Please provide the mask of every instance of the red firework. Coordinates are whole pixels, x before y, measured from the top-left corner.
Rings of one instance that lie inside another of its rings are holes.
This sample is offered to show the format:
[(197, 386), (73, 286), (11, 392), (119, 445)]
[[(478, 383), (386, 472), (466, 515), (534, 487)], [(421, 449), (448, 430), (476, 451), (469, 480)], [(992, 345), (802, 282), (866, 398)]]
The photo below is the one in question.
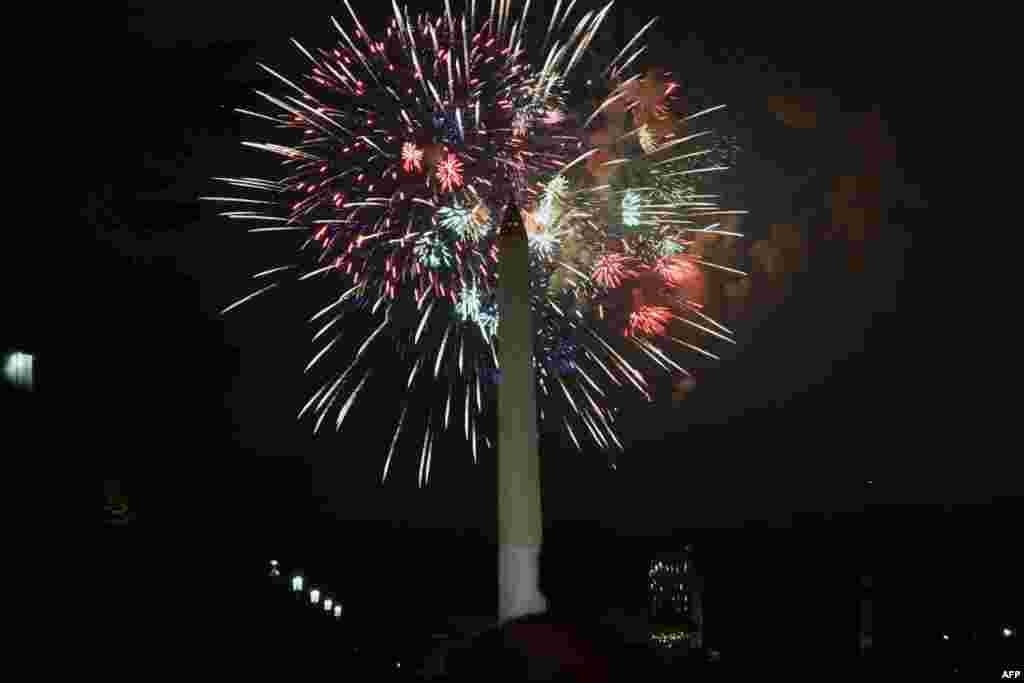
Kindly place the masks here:
[(454, 154), (448, 154), (438, 165), (436, 174), (441, 186), (442, 191), (450, 192), (455, 188), (461, 186), (463, 180), (462, 173), (463, 168), (462, 163)]
[(690, 260), (676, 257), (665, 257), (658, 259), (654, 268), (670, 287), (679, 287), (689, 283), (692, 283), (699, 277), (700, 273), (698, 269)]
[(407, 173), (418, 172), (422, 171), (422, 161), (424, 154), (423, 150), (419, 149), (415, 144), (408, 142), (403, 144), (401, 154), (403, 161), (403, 168)]
[(593, 278), (600, 286), (610, 289), (618, 288), (624, 280), (637, 275), (638, 274), (629, 267), (633, 261), (627, 256), (612, 253), (602, 256), (595, 265), (593, 271)]
[(668, 307), (651, 305), (643, 305), (630, 314), (629, 326), (626, 333), (628, 337), (638, 334), (649, 336), (663, 336), (667, 330), (667, 324), (672, 316), (672, 312)]

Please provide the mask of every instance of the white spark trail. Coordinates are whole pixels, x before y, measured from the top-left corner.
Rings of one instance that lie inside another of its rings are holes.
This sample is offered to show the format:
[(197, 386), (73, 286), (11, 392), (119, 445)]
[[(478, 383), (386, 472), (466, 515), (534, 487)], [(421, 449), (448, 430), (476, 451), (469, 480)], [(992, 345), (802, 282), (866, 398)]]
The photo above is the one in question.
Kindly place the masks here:
[(283, 266), (280, 266), (254, 274), (252, 277), (255, 279), (278, 272), (280, 272), (291, 269), (297, 267), (296, 265), (287, 265)]
[(401, 413), (398, 424), (391, 442), (384, 467), (382, 478), (382, 484), (386, 481), (395, 447), (405, 418), (408, 407), (406, 403)]
[(219, 312), (223, 315), (237, 307), (266, 292), (280, 285), (278, 283), (274, 283), (270, 285), (254, 292), (228, 306)]
[(312, 359), (309, 363), (304, 370), (304, 373), (307, 373), (319, 359), (331, 349), (337, 341), (341, 338), (342, 334), (339, 334)]
[(368, 370), (366, 374), (349, 397), (346, 402), (340, 410), (338, 416), (336, 423), (336, 431), (340, 431), (342, 423), (365, 383), (370, 376), (372, 372)]

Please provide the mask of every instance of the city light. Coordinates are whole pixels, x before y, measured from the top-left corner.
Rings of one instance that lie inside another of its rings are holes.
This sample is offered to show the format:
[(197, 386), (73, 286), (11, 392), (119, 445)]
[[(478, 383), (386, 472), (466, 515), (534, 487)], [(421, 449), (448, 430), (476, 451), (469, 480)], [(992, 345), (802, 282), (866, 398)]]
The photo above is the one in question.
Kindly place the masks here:
[[(341, 619), (343, 612), (343, 607), (339, 600), (328, 595), (325, 589), (309, 586), (307, 590), (310, 604), (318, 607), (322, 607), (324, 611), (337, 619)], [(293, 573), (290, 577), (290, 588), (292, 592), (299, 593), (304, 592), (304, 588), (307, 584), (305, 577), (299, 573)], [(268, 563), (271, 569), (271, 576), (280, 576), (280, 563), (276, 560), (270, 560)]]
[(8, 381), (17, 387), (30, 390), (33, 390), (33, 371), (34, 359), (32, 355), (21, 352), (13, 352), (6, 355), (4, 362), (4, 375)]
[(672, 632), (656, 633), (651, 635), (651, 639), (661, 646), (666, 647), (671, 647), (676, 644), (687, 639), (688, 635), (685, 631), (674, 631)]
[(1014, 630), (1009, 627), (1002, 627), (1002, 634), (1004, 638), (1011, 638), (1014, 634)]
[(942, 636), (943, 640), (948, 641), (950, 640), (950, 636), (947, 634), (942, 634)]

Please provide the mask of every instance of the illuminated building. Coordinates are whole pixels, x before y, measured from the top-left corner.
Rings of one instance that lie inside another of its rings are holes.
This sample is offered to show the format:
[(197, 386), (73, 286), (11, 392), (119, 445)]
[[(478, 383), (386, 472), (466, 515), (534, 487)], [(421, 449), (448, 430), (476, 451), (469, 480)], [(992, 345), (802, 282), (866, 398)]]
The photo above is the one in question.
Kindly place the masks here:
[(651, 637), (656, 646), (672, 648), (683, 646), (701, 649), (703, 641), (702, 580), (696, 573), (693, 558), (693, 546), (689, 545), (681, 552), (657, 554), (651, 562), (648, 574), (648, 590), (651, 622), (654, 626)]
[(30, 391), (34, 390), (34, 359), (33, 355), (19, 351), (14, 351), (5, 354), (2, 362), (4, 378), (13, 386), (17, 388)]

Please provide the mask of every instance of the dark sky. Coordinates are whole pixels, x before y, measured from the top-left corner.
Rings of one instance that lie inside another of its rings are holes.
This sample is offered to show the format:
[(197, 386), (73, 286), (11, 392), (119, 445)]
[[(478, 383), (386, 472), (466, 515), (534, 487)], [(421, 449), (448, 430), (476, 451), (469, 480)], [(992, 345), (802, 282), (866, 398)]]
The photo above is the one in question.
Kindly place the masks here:
[[(248, 276), (289, 259), (290, 239), (249, 234), (194, 200), (226, 191), (209, 177), (273, 174), (270, 156), (242, 150), (238, 142), (274, 134), (230, 112), (259, 102), (251, 89), (277, 87), (255, 67), (257, 59), (292, 74), (303, 65), (288, 39), (294, 36), (308, 46), (330, 45), (332, 3), (313, 2), (296, 11), (286, 3), (208, 3), (194, 8), (168, 4), (129, 11), (127, 41), (110, 53), (109, 71), (122, 86), (109, 172), (85, 177), (90, 199), (83, 218), (96, 232), (96, 254), (91, 259), (98, 302), (83, 342), (83, 414), (93, 417), (87, 437), (103, 445), (106, 478), (119, 480), (140, 513), (166, 528), (205, 529), (212, 541), (336, 544), (341, 535), (330, 521), (376, 520), (367, 537), (395, 527), (458, 529), (488, 537), (494, 526), (494, 467), (489, 453), (476, 466), (461, 439), (435, 454), (430, 487), (416, 487), (416, 454), (401, 453), (386, 487), (378, 482), (392, 428), (375, 422), (375, 401), (394, 401), (391, 395), (370, 394), (342, 434), (311, 438), (311, 424), (294, 418), (314, 387), (301, 373), (314, 351), (308, 319), (325, 301), (298, 288), (254, 302), (222, 319), (217, 311), (251, 289)], [(967, 436), (953, 430), (952, 400), (963, 400), (947, 383), (935, 337), (924, 333), (938, 312), (916, 283), (924, 270), (922, 196), (912, 164), (915, 110), (900, 85), (924, 57), (900, 48), (904, 25), (871, 23), (867, 17), (828, 18), (822, 17), (766, 15), (738, 21), (732, 10), (705, 11), (680, 22), (663, 22), (651, 37), (650, 60), (672, 65), (690, 86), (729, 106), (723, 122), (745, 145), (742, 192), (750, 216), (742, 227), (756, 239), (775, 222), (828, 223), (826, 192), (856, 154), (843, 125), (878, 105), (900, 155), (885, 179), (887, 217), (871, 274), (854, 290), (841, 274), (844, 254), (823, 254), (782, 307), (739, 328), (740, 348), (684, 405), (628, 406), (623, 419), (627, 448), (613, 473), (599, 455), (563, 449), (557, 439), (544, 443), (544, 516), (553, 527), (577, 520), (620, 538), (663, 537), (689, 529), (810, 525), (830, 516), (852, 521), (867, 505), (895, 511), (905, 504), (981, 503), (1014, 492), (996, 457), (969, 450)], [(830, 122), (810, 132), (786, 128), (765, 105), (770, 95), (798, 90), (817, 94)], [(646, 21), (646, 11), (618, 17), (627, 38)]]

